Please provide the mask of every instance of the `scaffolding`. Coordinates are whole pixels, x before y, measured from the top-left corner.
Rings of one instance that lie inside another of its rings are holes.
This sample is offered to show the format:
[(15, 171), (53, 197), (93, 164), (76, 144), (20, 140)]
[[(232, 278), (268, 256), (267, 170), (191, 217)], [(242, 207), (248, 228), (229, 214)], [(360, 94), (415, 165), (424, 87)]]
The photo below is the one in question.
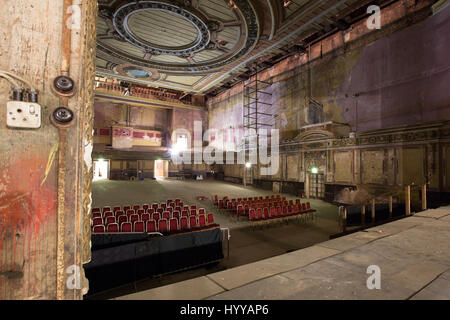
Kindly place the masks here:
[[(243, 117), (244, 139), (244, 145), (245, 149), (248, 149), (251, 139), (256, 139), (256, 144), (259, 141), (260, 129), (266, 129), (270, 134), (270, 129), (274, 127), (276, 116), (273, 112), (272, 107), (272, 93), (268, 90), (271, 85), (269, 81), (260, 80), (258, 76), (259, 71), (256, 63), (254, 68), (256, 71), (253, 78), (248, 82), (244, 84), (243, 97)], [(253, 129), (255, 134), (252, 134), (251, 129)]]

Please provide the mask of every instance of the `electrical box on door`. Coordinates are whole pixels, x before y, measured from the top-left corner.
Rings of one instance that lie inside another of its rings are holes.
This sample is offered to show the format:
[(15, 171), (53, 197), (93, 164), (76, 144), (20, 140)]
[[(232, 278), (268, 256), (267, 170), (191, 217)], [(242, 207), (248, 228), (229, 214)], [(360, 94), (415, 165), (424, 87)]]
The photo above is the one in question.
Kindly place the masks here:
[(35, 129), (40, 128), (41, 124), (41, 107), (39, 104), (35, 103), (20, 101), (8, 101), (7, 104), (7, 126), (13, 128), (26, 128)]

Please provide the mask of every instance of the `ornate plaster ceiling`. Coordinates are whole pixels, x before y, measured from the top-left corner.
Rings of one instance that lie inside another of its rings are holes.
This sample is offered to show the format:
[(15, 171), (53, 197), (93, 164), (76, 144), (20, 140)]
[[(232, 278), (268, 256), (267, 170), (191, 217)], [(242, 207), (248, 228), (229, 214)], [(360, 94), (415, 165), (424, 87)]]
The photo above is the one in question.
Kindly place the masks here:
[[(193, 93), (202, 93), (211, 88), (223, 84), (229, 77), (246, 71), (246, 64), (255, 57), (262, 54), (276, 54), (278, 49), (297, 35), (299, 30), (308, 33), (312, 29), (316, 31), (324, 26), (323, 21), (329, 24), (340, 10), (348, 8), (350, 4), (354, 4), (357, 0), (317, 0), (313, 1), (303, 0), (282, 1), (276, 0), (187, 0), (164, 1), (99, 0), (99, 16), (97, 28), (97, 73), (102, 76), (112, 76), (118, 79)], [(300, 30), (307, 25), (309, 29)], [(316, 20), (312, 25), (311, 20)]]
[(241, 0), (234, 0), (234, 5), (230, 6), (229, 1), (217, 0), (199, 0), (195, 1), (100, 1), (98, 28), (98, 41), (97, 66), (100, 71), (113, 73), (123, 76), (156, 82), (163, 86), (175, 86), (188, 91), (193, 90), (195, 85), (224, 66), (248, 54), (258, 41), (260, 30), (257, 14), (250, 2)]

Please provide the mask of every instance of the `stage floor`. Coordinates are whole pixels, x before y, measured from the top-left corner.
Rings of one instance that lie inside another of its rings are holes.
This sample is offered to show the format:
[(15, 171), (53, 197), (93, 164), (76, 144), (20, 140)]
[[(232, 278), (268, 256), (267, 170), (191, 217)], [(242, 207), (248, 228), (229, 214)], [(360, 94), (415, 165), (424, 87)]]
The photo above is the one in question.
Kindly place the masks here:
[[(421, 212), (409, 217), (328, 241), (286, 254), (193, 279), (121, 297), (116, 299), (165, 299), (169, 300), (190, 299), (249, 300), (279, 299), (284, 300), (305, 300), (316, 299), (361, 300), (384, 299), (391, 300), (406, 299), (433, 300), (437, 299), (450, 300), (450, 206)], [(377, 283), (368, 277), (374, 276), (373, 269), (368, 273), (369, 266), (378, 268), (380, 277), (379, 288), (368, 288)]]

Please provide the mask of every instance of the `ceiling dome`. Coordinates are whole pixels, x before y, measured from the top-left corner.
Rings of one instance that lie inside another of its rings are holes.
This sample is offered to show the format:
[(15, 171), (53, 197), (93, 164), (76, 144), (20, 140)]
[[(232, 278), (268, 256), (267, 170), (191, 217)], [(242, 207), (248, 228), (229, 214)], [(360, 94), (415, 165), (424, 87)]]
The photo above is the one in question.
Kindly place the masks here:
[(257, 43), (260, 31), (255, 10), (248, 1), (234, 0), (232, 8), (226, 1), (210, 0), (196, 0), (194, 6), (193, 2), (185, 1), (183, 6), (163, 1), (114, 1), (107, 5), (100, 5), (100, 16), (98, 26), (99, 35), (98, 40), (98, 58), (117, 64), (133, 64), (137, 66), (155, 69), (169, 73), (185, 72), (196, 73), (211, 73), (237, 60), (249, 52)]

